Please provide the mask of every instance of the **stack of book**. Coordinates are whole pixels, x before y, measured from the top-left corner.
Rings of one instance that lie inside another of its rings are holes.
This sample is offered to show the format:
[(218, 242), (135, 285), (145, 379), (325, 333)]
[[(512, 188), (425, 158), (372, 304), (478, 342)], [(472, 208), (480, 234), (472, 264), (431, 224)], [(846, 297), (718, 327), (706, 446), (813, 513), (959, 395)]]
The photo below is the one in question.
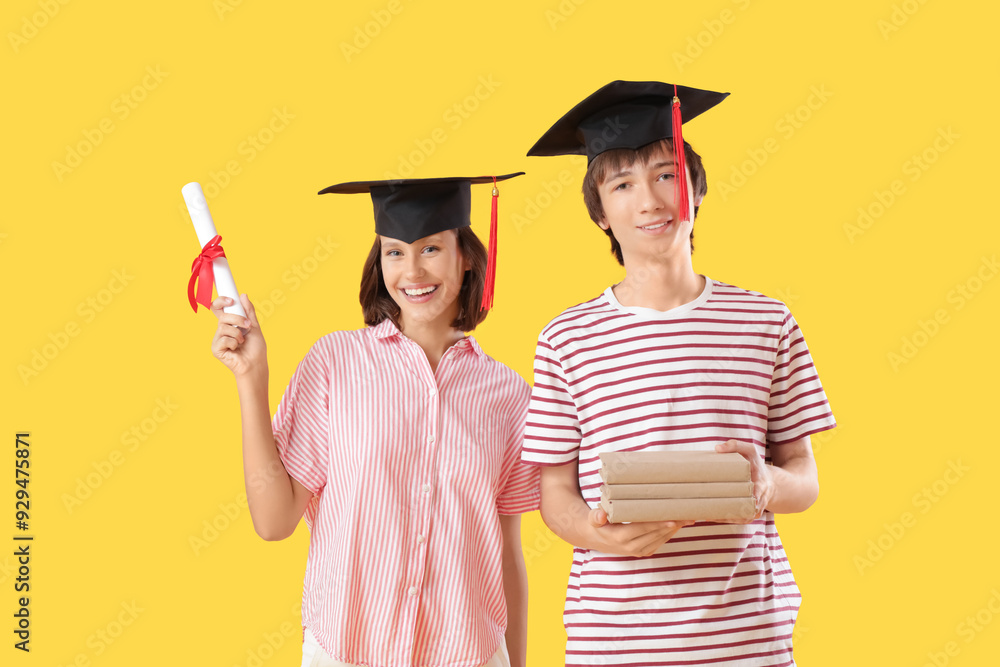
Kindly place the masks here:
[(600, 453), (602, 485), (600, 507), (607, 513), (609, 522), (616, 523), (644, 521), (690, 520), (703, 521), (745, 521), (753, 518), (756, 512), (750, 473), (750, 463), (738, 453), (682, 451), (663, 451)]

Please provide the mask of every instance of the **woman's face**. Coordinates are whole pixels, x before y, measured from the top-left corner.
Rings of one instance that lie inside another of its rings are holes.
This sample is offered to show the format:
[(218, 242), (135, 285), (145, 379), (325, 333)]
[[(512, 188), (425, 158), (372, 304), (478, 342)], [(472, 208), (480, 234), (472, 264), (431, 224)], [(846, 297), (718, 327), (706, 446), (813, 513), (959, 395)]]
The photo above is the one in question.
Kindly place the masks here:
[(416, 240), (408, 244), (402, 241), (384, 236), (380, 236), (381, 246), (380, 259), (383, 277), (387, 291), (400, 308), (400, 325), (404, 333), (407, 326), (437, 324), (451, 325), (459, 313), (458, 299), (465, 273), (470, 268), (458, 245), (458, 236), (456, 230), (448, 230)]

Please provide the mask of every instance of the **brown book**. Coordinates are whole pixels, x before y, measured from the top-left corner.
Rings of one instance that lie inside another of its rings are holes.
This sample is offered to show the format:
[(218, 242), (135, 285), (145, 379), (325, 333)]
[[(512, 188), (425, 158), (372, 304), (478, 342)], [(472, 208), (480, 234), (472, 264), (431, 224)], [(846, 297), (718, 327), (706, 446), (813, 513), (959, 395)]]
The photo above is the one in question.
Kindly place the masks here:
[(729, 498), (748, 497), (753, 495), (753, 483), (749, 481), (741, 482), (711, 482), (689, 483), (647, 484), (619, 484), (603, 485), (601, 489), (602, 498), (614, 500), (623, 499), (718, 498)]
[(637, 451), (633, 452), (613, 452), (600, 454), (602, 478), (605, 484), (652, 484), (708, 482), (737, 482), (750, 480), (750, 463), (738, 453), (720, 453), (712, 451)]
[(607, 513), (609, 522), (614, 523), (652, 521), (686, 520), (707, 521), (743, 521), (752, 519), (755, 514), (755, 502), (752, 497), (740, 498), (698, 498), (676, 499), (628, 499), (610, 500), (602, 497), (600, 507)]

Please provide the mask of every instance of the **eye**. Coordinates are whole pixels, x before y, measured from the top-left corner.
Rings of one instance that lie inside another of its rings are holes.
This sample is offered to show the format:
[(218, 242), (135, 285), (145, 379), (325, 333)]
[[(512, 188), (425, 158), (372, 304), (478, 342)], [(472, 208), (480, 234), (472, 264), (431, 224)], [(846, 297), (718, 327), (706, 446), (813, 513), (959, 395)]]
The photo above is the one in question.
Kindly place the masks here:
[(394, 257), (401, 256), (401, 252), (399, 250), (395, 249), (390, 249), (385, 252), (385, 256), (390, 257)]
[(628, 182), (622, 182), (612, 188), (612, 191), (616, 191), (623, 190), (627, 188), (629, 184)]
[(440, 249), (436, 246), (426, 246), (423, 250), (424, 254), (425, 253), (437, 251)]
[(675, 174), (671, 172), (665, 172), (667, 173), (660, 174), (658, 178), (662, 180), (667, 180), (675, 178)]

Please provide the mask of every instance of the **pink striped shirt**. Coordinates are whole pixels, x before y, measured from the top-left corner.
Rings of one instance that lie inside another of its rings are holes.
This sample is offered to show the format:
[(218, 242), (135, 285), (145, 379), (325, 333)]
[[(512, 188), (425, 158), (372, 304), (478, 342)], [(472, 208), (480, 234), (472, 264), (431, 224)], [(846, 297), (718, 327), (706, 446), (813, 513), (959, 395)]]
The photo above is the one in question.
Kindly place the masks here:
[[(643, 450), (708, 450), (730, 438), (752, 443), (768, 462), (772, 449), (836, 425), (800, 329), (784, 303), (707, 278), (704, 291), (692, 302), (666, 312), (621, 306), (610, 288), (599, 297), (564, 311), (541, 332), (535, 354), (535, 380), (525, 433), (523, 460), (538, 465), (578, 464), (581, 493), (592, 508), (600, 501), (600, 452)], [(576, 547), (566, 597), (567, 665), (687, 666), (692, 665), (793, 665), (791, 636), (801, 598), (770, 511), (761, 518), (751, 525), (696, 524), (682, 529), (650, 558), (631, 558)]]
[(538, 509), (538, 470), (519, 461), (529, 387), (515, 372), (486, 355), (471, 336), (447, 349), (434, 374), (422, 349), (387, 320), (372, 328), (331, 333), (318, 341), (299, 364), (271, 424), (280, 455), (288, 473), (315, 494), (304, 514), (311, 531), (302, 607), (303, 621), (329, 655), (342, 662), (383, 667), (426, 665), (471, 667), (484, 664), (496, 651), (506, 629), (506, 608), (502, 584), (502, 537), (498, 514), (517, 514)]

